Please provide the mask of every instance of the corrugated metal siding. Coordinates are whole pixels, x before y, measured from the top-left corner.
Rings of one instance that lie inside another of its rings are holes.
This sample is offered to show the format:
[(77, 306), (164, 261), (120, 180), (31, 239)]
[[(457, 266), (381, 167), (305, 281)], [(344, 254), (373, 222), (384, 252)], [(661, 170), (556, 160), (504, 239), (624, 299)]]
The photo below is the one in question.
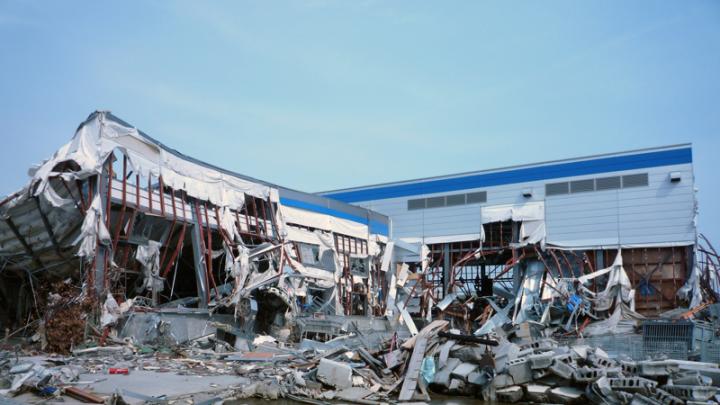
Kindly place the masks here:
[[(589, 192), (581, 194), (546, 197), (546, 217), (548, 236), (548, 241), (562, 246), (672, 244), (691, 242), (695, 240), (694, 211), (694, 199), (692, 166), (687, 164), (647, 169), (640, 171), (648, 174), (648, 186)], [(682, 173), (683, 180), (678, 183), (671, 183), (668, 176), (672, 170)]]
[[(647, 244), (674, 244), (691, 242), (695, 239), (693, 176), (691, 163), (628, 171), (604, 173), (600, 175), (571, 177), (551, 180), (557, 182), (636, 173), (649, 173), (649, 186), (612, 190), (591, 191), (564, 195), (545, 196), (545, 185), (549, 181), (537, 181), (477, 189), (463, 190), (467, 192), (487, 191), (487, 203), (407, 211), (407, 199), (439, 196), (448, 194), (430, 194), (363, 202), (355, 204), (392, 217), (393, 237), (406, 238), (415, 238), (459, 235), (480, 233), (481, 206), (508, 204), (521, 204), (532, 201), (545, 201), (548, 241), (565, 246), (592, 246), (626, 244), (638, 245)], [(681, 172), (682, 182), (670, 183), (669, 172)], [(522, 195), (525, 189), (532, 189), (532, 198), (527, 198)]]

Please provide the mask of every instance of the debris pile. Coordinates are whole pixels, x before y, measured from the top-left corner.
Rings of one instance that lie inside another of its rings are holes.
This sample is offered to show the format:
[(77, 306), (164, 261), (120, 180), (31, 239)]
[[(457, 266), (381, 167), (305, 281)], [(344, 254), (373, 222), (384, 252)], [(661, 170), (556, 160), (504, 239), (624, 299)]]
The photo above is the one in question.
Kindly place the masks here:
[[(449, 321), (435, 320), (411, 337), (406, 333), (364, 334), (359, 331), (325, 342), (305, 340), (298, 344), (286, 344), (268, 336), (257, 336), (241, 351), (212, 334), (175, 347), (126, 345), (97, 346), (74, 350), (71, 357), (20, 357), (10, 352), (0, 353), (0, 377), (5, 381), (3, 395), (71, 396), (86, 402), (120, 399), (147, 402), (185, 398), (212, 398), (217, 402), (253, 397), (269, 399), (283, 398), (312, 403), (335, 401), (370, 404), (404, 401), (428, 401), (435, 395), (463, 396), (507, 403), (526, 402), (574, 404), (584, 402), (600, 404), (677, 404), (717, 401), (720, 372), (719, 364), (667, 359), (636, 361), (621, 357), (613, 358), (601, 349), (584, 345), (561, 345), (551, 338), (533, 338), (527, 334), (527, 324), (513, 327), (499, 327), (486, 337), (462, 334), (459, 330), (451, 329)], [(196, 392), (162, 393), (163, 387), (155, 387), (161, 391), (135, 393), (134, 387), (123, 386), (123, 374), (152, 373), (168, 379), (170, 375), (202, 377), (209, 385)], [(110, 389), (97, 386), (99, 382), (114, 379)]]
[(40, 305), (39, 311), (42, 315), (38, 336), (41, 342), (41, 349), (59, 353), (68, 353), (74, 345), (81, 344), (85, 339), (87, 332), (86, 327), (88, 318), (94, 309), (94, 299), (82, 293), (81, 289), (74, 286), (70, 279), (52, 283), (44, 289), (45, 294), (39, 294), (45, 300)]

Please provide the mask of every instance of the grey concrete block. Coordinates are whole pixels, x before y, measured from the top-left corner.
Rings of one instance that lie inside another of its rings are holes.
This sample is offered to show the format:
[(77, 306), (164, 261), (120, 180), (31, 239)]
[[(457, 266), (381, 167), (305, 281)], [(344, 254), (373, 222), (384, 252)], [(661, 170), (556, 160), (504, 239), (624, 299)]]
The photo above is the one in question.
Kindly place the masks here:
[(624, 378), (608, 378), (609, 386), (615, 391), (624, 391), (634, 393), (648, 394), (657, 387), (657, 382), (641, 377), (628, 377)]
[(582, 402), (584, 398), (584, 394), (583, 391), (574, 387), (557, 387), (550, 390), (548, 394), (550, 401), (557, 403), (564, 404), (576, 404)]
[(605, 369), (594, 368), (582, 367), (577, 369), (573, 373), (573, 380), (577, 382), (591, 382), (595, 381), (601, 377), (606, 375)]
[(479, 369), (473, 372), (468, 375), (468, 383), (474, 385), (481, 386), (485, 386), (489, 384), (492, 380), (494, 376), (494, 369), (490, 368), (489, 366), (484, 369)]
[(343, 388), (347, 388), (352, 386), (352, 368), (347, 364), (334, 361), (323, 358), (320, 361), (317, 370), (317, 379), (322, 382), (333, 387), (342, 389)]
[(662, 389), (656, 388), (649, 396), (664, 405), (683, 405), (685, 401), (677, 397)]
[(515, 384), (523, 384), (532, 380), (532, 371), (530, 367), (530, 363), (527, 358), (518, 358), (508, 362), (508, 372), (512, 377)]
[(466, 382), (469, 375), (477, 369), (478, 365), (471, 363), (461, 363), (451, 372), (451, 376), (462, 380)]
[(635, 393), (632, 398), (629, 405), (662, 405), (662, 403), (656, 400), (643, 395), (639, 393)]
[(547, 369), (552, 373), (557, 376), (568, 380), (572, 379), (575, 368), (568, 364), (562, 361), (555, 359), (552, 365)]
[(454, 358), (449, 358), (446, 363), (446, 365), (438, 370), (435, 375), (433, 381), (434, 384), (437, 384), (446, 388), (449, 388), (451, 377), (452, 371), (462, 362), (458, 359)]
[(713, 397), (717, 392), (718, 388), (711, 386), (702, 386), (680, 385), (666, 385), (661, 388), (674, 396), (690, 401), (706, 401)]
[(545, 353), (535, 354), (528, 356), (528, 359), (530, 363), (531, 369), (535, 370), (549, 368), (553, 361), (554, 353), (552, 352), (543, 352)]
[(496, 388), (502, 388), (510, 386), (514, 384), (513, 380), (511, 376), (507, 374), (497, 374), (493, 380), (493, 386)]
[(518, 402), (523, 397), (524, 393), (522, 387), (516, 385), (508, 387), (499, 389), (496, 390), (496, 397), (499, 402), (512, 403)]
[(525, 390), (527, 398), (530, 401), (538, 403), (547, 403), (548, 399), (548, 393), (551, 388), (550, 386), (539, 384), (529, 384), (525, 386)]

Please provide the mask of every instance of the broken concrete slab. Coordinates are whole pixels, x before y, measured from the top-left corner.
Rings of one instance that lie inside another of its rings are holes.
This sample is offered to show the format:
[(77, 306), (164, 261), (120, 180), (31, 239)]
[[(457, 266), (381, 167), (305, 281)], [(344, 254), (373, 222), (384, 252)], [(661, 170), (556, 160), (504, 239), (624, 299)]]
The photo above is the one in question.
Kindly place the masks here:
[(661, 402), (654, 399), (648, 397), (639, 393), (635, 393), (631, 399), (629, 405), (662, 405), (662, 403)]
[(689, 401), (706, 401), (713, 397), (718, 392), (718, 387), (708, 386), (673, 385), (666, 385), (661, 388), (674, 396)]
[(516, 385), (508, 387), (499, 389), (496, 390), (496, 396), (498, 401), (508, 403), (514, 403), (518, 401), (523, 398), (524, 392), (521, 386)]
[(441, 386), (445, 388), (445, 389), (449, 388), (451, 377), (452, 371), (462, 362), (458, 359), (454, 358), (449, 358), (445, 366), (435, 373), (433, 383)]
[(508, 362), (507, 371), (512, 377), (515, 384), (523, 384), (528, 382), (532, 380), (532, 371), (530, 367), (530, 363), (527, 358), (517, 358)]
[(550, 386), (539, 384), (534, 384), (533, 383), (525, 385), (525, 392), (528, 400), (533, 402), (542, 403), (546, 403), (548, 400), (548, 393), (551, 388)]
[(681, 399), (660, 388), (657, 388), (648, 396), (658, 401), (664, 405), (681, 405), (685, 402)]
[(361, 400), (367, 397), (373, 393), (370, 389), (363, 387), (350, 387), (335, 392), (335, 398), (338, 399), (347, 401), (354, 402)]
[(658, 384), (656, 381), (651, 380), (641, 377), (626, 377), (624, 378), (608, 378), (608, 381), (612, 389), (618, 391), (624, 391), (634, 393), (648, 394), (656, 388)]
[(544, 369), (550, 367), (553, 361), (554, 353), (552, 352), (543, 352), (545, 353), (534, 354), (527, 357), (530, 363), (531, 369), (536, 370), (540, 369)]
[(697, 371), (695, 372), (687, 372), (674, 374), (672, 377), (672, 381), (673, 385), (691, 385), (708, 386), (712, 385), (712, 378), (702, 375)]
[(497, 374), (493, 380), (493, 386), (498, 389), (514, 385), (514, 382), (511, 376), (507, 374)]
[(575, 368), (563, 361), (554, 358), (552, 365), (548, 369), (551, 373), (557, 376), (567, 380), (571, 380), (572, 379)]
[(451, 372), (451, 376), (462, 380), (466, 383), (469, 375), (478, 369), (478, 365), (471, 363), (461, 363)]
[(317, 370), (317, 379), (326, 384), (333, 387), (342, 389), (352, 387), (352, 368), (347, 364), (324, 358), (320, 360)]
[(595, 381), (601, 377), (606, 375), (605, 369), (598, 368), (580, 367), (574, 371), (573, 376), (573, 381), (578, 382), (587, 383)]
[(583, 400), (584, 396), (583, 391), (578, 389), (574, 387), (558, 387), (550, 390), (548, 394), (549, 399), (555, 403), (566, 404), (575, 404), (579, 403)]

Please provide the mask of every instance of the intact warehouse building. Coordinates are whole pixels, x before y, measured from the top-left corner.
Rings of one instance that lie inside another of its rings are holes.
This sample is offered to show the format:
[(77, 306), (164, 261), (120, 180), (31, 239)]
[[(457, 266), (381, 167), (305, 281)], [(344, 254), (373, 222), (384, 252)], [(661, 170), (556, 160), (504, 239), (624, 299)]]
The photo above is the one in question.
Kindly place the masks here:
[[(696, 205), (691, 144), (677, 145), (450, 175), (323, 192), (322, 195), (372, 210), (390, 217), (390, 237), (409, 243), (427, 244), (432, 254), (430, 266), (436, 266), (438, 271), (430, 273), (439, 295), (445, 295), (448, 285), (459, 279), (479, 290), (482, 279), (493, 279), (511, 289), (513, 268), (527, 252), (530, 246), (543, 246), (551, 255), (536, 253), (550, 267), (554, 267), (560, 276), (603, 268), (611, 264), (619, 249), (635, 293), (637, 311), (646, 314), (656, 314), (678, 306), (678, 293), (693, 268), (693, 248), (696, 242)], [(482, 255), (467, 256), (481, 248)]]

